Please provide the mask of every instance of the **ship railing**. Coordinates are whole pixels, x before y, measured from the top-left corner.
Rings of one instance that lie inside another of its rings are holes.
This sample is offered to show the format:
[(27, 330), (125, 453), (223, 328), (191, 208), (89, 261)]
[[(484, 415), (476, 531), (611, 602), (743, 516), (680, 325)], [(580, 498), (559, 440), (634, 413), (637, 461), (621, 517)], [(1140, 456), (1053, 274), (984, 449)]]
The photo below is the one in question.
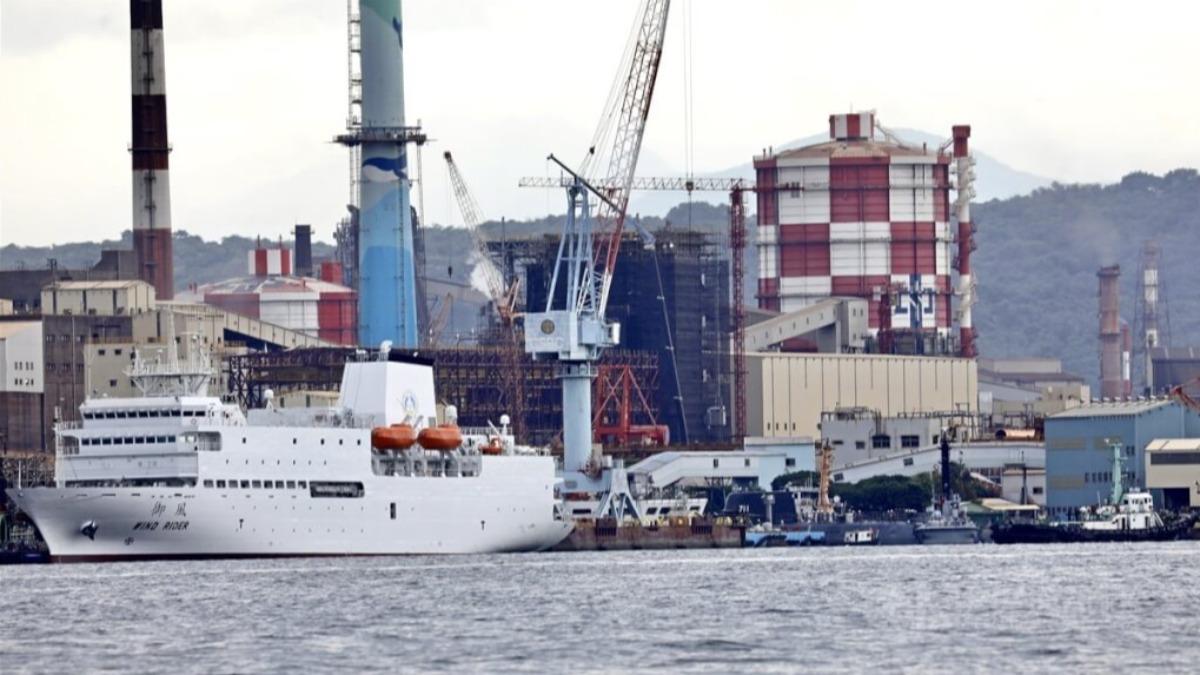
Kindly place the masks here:
[(70, 420), (68, 421), (60, 421), (55, 424), (55, 430), (74, 430), (82, 428), (83, 424), (81, 420)]

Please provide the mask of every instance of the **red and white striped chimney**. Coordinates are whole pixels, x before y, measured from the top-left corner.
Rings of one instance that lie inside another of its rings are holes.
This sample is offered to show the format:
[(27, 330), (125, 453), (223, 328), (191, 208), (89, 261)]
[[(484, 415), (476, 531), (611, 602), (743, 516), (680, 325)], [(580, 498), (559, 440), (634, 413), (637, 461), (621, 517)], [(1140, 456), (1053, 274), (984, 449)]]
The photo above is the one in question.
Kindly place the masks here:
[(973, 195), (973, 186), (974, 174), (968, 146), (971, 128), (967, 125), (957, 125), (952, 127), (953, 155), (956, 161), (957, 183), (958, 191), (956, 204), (958, 224), (958, 244), (960, 352), (961, 356), (973, 359), (977, 354), (975, 344), (975, 334), (973, 329), (972, 308), (974, 301), (973, 293), (974, 289), (970, 261), (971, 254), (974, 247), (970, 208), (970, 202)]
[(133, 240), (138, 276), (155, 287), (157, 299), (171, 299), (173, 295), (173, 261), (168, 170), (168, 155), (170, 151), (167, 129), (162, 0), (130, 0), (132, 97), (132, 135), (131, 148), (133, 176)]

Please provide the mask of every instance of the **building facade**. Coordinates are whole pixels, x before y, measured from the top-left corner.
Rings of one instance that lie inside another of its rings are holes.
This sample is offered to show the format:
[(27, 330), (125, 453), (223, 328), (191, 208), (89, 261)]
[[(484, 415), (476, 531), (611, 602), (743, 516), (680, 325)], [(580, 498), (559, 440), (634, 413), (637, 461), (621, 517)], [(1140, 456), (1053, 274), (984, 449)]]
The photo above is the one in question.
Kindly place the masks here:
[(1047, 510), (1053, 518), (1064, 519), (1074, 517), (1080, 507), (1096, 505), (1110, 494), (1113, 482), (1113, 460), (1111, 444), (1118, 441), (1124, 449), (1124, 484), (1128, 486), (1146, 486), (1146, 448), (1153, 440), (1183, 438), (1200, 434), (1200, 415), (1171, 400), (1155, 400), (1094, 402), (1053, 415), (1045, 420)]
[[(953, 270), (964, 271), (971, 246), (960, 246), (971, 231), (959, 232), (951, 223), (951, 164), (960, 151), (904, 144), (877, 126), (873, 112), (830, 116), (829, 141), (754, 158), (758, 191), (758, 299), (760, 307), (787, 313), (831, 296), (852, 296), (870, 300), (869, 323), (873, 335), (886, 328), (916, 339), (919, 353), (958, 353), (958, 335), (952, 331)], [(965, 135), (961, 143), (962, 158), (968, 162)], [(959, 176), (960, 187), (969, 177)], [(960, 196), (969, 200), (969, 189)]]
[(961, 358), (863, 354), (825, 354), (747, 353), (747, 388), (746, 395), (748, 435), (771, 437), (802, 436), (821, 437), (821, 414), (839, 409), (860, 408), (875, 411), (886, 418), (929, 413), (954, 414), (963, 419), (974, 418), (978, 412), (978, 380), (975, 360)]
[(41, 322), (28, 320), (0, 320), (0, 450), (41, 450), (44, 446), (45, 440), (42, 422), (44, 399), (44, 365)]

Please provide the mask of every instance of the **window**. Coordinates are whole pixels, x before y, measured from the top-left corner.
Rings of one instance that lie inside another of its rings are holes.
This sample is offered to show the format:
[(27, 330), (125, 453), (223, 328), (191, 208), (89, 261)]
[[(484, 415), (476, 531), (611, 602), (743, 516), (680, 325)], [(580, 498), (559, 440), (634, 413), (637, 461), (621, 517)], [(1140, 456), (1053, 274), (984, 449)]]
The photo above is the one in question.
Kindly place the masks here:
[(914, 462), (913, 458), (911, 457), (906, 457), (903, 461), (903, 465), (906, 466), (912, 466)]
[(395, 521), (397, 514), (396, 503), (392, 502), (390, 505), (390, 519)]
[(118, 356), (122, 355), (122, 349), (116, 347), (113, 351), (114, 355)]
[(861, 450), (865, 449), (865, 442), (863, 441), (855, 441), (855, 447), (857, 450)]
[(1032, 494), (1036, 495), (1040, 495), (1044, 493), (1044, 489), (1040, 486), (1036, 486), (1032, 487)]
[(241, 480), (240, 483), (242, 489), (248, 489), (250, 486), (250, 481), (246, 480)]
[(714, 458), (712, 461), (713, 468), (719, 468), (719, 459)]
[(306, 489), (306, 481), (297, 481), (297, 487), (300, 489)]
[(228, 482), (228, 487), (232, 489), (235, 489), (239, 487), (238, 481), (234, 480), (232, 480)]
[(212, 480), (204, 480), (203, 482), (203, 486), (207, 488), (212, 488), (214, 484)]
[(919, 435), (901, 435), (901, 448), (919, 448)]
[(295, 481), (292, 480), (286, 481), (286, 485), (287, 489), (293, 489), (297, 486), (296, 485)]
[(880, 434), (872, 436), (872, 448), (877, 449), (887, 449), (891, 447), (891, 438), (884, 434)]
[(275, 489), (285, 489), (285, 485), (284, 481), (280, 480), (281, 481), (275, 481), (274, 485)]
[(254, 488), (262, 488), (261, 481), (257, 480), (253, 480), (251, 483), (251, 487)]
[(788, 467), (794, 467), (796, 463), (796, 462), (795, 458), (789, 457), (785, 459), (785, 466)]
[(744, 459), (744, 467), (750, 467), (750, 460), (751, 459), (748, 458)]
[(97, 350), (97, 355), (102, 356), (106, 355), (106, 350), (103, 348), (101, 348)]
[(216, 483), (216, 487), (219, 488), (225, 488), (226, 486), (226, 481), (224, 480), (217, 480)]
[(314, 498), (362, 498), (364, 495), (364, 485), (360, 482), (310, 482), (310, 495)]

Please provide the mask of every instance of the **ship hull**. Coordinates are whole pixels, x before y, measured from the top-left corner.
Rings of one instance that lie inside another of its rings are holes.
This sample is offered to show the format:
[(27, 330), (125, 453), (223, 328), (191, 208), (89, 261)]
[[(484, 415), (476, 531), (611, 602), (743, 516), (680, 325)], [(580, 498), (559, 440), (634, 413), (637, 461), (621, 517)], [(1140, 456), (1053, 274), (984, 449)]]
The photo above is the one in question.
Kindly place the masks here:
[(56, 562), (113, 560), (497, 553), (548, 550), (570, 534), (571, 524), (555, 517), (553, 460), (542, 457), (486, 458), (482, 475), (468, 478), (381, 476), (366, 480), (362, 496), (355, 498), (320, 497), (301, 489), (224, 489), (200, 487), (147, 487), (29, 488), (9, 491), (14, 501), (36, 524)]
[(1184, 519), (1164, 526), (1135, 530), (1101, 530), (1085, 528), (1078, 524), (1061, 524), (1017, 522), (1002, 523), (992, 527), (992, 540), (999, 544), (1034, 544), (1057, 543), (1113, 542), (1169, 541), (1184, 538), (1191, 530), (1194, 522), (1190, 519)]
[(980, 541), (978, 528), (967, 526), (932, 527), (918, 526), (913, 533), (920, 544), (929, 545), (941, 545), (974, 544)]

